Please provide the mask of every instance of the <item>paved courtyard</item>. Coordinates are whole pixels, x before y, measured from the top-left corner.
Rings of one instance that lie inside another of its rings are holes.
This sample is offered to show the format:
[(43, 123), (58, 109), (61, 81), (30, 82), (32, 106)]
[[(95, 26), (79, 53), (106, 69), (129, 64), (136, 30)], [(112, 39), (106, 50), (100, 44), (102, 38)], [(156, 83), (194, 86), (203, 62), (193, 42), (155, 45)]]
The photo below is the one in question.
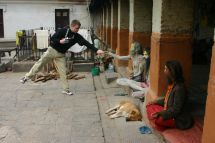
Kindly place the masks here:
[(144, 122), (127, 122), (122, 118), (112, 120), (107, 117), (104, 113), (109, 107), (114, 105), (121, 100), (129, 97), (117, 97), (112, 95), (115, 93), (124, 91), (121, 88), (114, 84), (109, 85), (105, 83), (103, 75), (93, 78), (90, 73), (77, 73), (80, 75), (85, 75), (86, 78), (79, 80), (70, 80), (69, 82), (71, 89), (75, 95), (71, 96), (62, 95), (59, 80), (52, 80), (44, 83), (40, 82), (36, 83), (30, 81), (23, 85), (19, 83), (19, 80), (25, 73), (17, 73), (8, 72), (4, 73), (0, 73), (0, 143), (159, 143), (161, 142), (159, 138), (153, 134), (144, 135), (139, 133), (138, 128), (144, 124)]

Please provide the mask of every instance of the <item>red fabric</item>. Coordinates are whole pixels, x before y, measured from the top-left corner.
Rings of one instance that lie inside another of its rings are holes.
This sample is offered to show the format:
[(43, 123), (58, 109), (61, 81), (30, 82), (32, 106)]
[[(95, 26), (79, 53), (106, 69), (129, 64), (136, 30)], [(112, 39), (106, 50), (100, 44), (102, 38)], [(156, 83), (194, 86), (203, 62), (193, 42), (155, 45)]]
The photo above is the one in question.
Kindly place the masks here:
[(173, 119), (163, 120), (163, 118), (162, 117), (158, 117), (155, 121), (155, 125), (156, 123), (157, 125), (166, 127), (171, 128), (175, 128), (175, 123)]
[(163, 118), (161, 116), (155, 119), (152, 116), (154, 113), (163, 111), (164, 107), (159, 105), (153, 104), (149, 105), (146, 106), (147, 113), (147, 117), (148, 115), (149, 120), (155, 124), (155, 128), (161, 131), (162, 131), (168, 128), (175, 128), (175, 123), (173, 119), (163, 120)]
[(148, 117), (151, 121), (153, 119), (152, 114), (158, 112), (163, 111), (163, 107), (159, 105), (155, 104), (151, 104), (146, 106), (147, 114)]

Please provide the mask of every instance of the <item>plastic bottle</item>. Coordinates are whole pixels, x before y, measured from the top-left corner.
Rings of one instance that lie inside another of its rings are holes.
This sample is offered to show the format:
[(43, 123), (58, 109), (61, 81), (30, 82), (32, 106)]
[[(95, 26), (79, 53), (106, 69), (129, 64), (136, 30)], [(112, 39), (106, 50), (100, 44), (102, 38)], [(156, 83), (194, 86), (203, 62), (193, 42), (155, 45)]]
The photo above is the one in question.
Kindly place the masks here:
[(114, 72), (114, 66), (110, 63), (109, 62), (108, 68), (108, 72)]

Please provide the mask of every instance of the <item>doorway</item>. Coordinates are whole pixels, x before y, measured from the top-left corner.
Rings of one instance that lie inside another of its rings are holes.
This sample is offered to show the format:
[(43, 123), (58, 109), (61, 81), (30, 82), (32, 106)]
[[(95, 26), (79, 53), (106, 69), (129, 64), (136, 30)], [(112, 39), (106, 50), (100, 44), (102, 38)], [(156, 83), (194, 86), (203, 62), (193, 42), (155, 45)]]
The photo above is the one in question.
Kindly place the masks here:
[(190, 100), (191, 102), (190, 107), (192, 110), (194, 115), (202, 120), (204, 120), (206, 102), (208, 93), (207, 93), (210, 69), (212, 52), (212, 47), (214, 43), (213, 41), (214, 37), (214, 32), (215, 22), (214, 18), (215, 14), (214, 15), (215, 9), (215, 1), (213, 0), (203, 1), (205, 0), (199, 0), (195, 2), (195, 12), (194, 21), (193, 42), (192, 64), (191, 79), (191, 84), (189, 88), (190, 96)]
[(55, 30), (57, 30), (62, 28), (66, 26), (69, 26), (69, 9), (55, 9)]
[(0, 9), (0, 38), (4, 38), (4, 28), (3, 15), (3, 9)]

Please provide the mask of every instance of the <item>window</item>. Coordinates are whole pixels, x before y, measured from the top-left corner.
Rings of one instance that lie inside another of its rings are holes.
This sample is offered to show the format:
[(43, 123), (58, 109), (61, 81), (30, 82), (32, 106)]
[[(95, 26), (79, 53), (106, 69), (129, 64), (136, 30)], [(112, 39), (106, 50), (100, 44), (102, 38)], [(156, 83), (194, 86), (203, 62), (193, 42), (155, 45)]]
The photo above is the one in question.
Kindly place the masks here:
[(3, 9), (0, 9), (0, 38), (3, 38), (4, 36), (4, 28), (3, 15)]

